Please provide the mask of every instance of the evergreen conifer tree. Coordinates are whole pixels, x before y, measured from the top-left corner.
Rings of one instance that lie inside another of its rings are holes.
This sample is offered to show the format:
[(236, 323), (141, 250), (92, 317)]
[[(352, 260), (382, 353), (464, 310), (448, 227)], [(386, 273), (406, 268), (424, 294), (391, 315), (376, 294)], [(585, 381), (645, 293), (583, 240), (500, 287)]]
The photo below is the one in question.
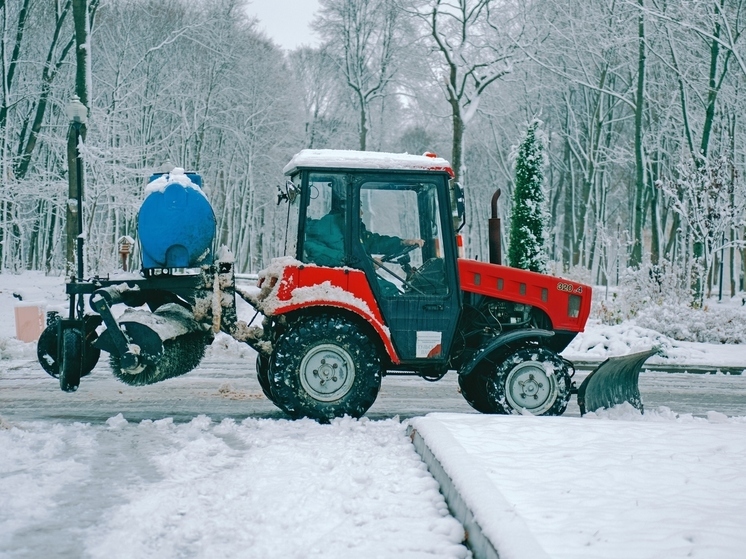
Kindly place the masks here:
[(548, 259), (545, 247), (544, 229), (545, 225), (545, 202), (543, 188), (543, 176), (544, 154), (542, 141), (537, 136), (539, 121), (535, 119), (529, 126), (526, 136), (519, 147), (516, 159), (516, 176), (512, 207), (508, 259), (510, 266), (542, 273), (546, 272)]

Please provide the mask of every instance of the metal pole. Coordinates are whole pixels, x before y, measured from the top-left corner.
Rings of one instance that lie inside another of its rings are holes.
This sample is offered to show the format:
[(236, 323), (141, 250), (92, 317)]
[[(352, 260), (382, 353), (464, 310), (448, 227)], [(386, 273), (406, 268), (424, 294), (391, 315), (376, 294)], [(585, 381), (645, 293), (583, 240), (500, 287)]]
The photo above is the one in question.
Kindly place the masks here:
[[(81, 123), (75, 122), (73, 126), (75, 130), (75, 142), (77, 193), (76, 197), (77, 205), (77, 236), (76, 240), (77, 258), (77, 273), (78, 281), (82, 281), (84, 276), (83, 243), (84, 243), (83, 232), (83, 168), (79, 150), (80, 132)], [(83, 295), (79, 295), (77, 302), (77, 316), (79, 320), (83, 320), (85, 309), (85, 303)]]
[(722, 243), (723, 247), (721, 250), (720, 262), (719, 271), (719, 290), (718, 301), (722, 301), (723, 288), (723, 284), (724, 256), (725, 232), (722, 232)]

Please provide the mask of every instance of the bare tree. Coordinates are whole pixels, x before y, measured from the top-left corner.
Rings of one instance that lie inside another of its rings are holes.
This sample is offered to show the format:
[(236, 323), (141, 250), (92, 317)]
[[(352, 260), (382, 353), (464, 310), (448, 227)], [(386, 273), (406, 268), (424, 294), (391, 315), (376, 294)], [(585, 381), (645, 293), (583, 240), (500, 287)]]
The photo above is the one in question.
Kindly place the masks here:
[(399, 9), (397, 0), (321, 0), (319, 16), (313, 24), (325, 40), (327, 52), (336, 58), (342, 73), (354, 95), (359, 113), (359, 149), (366, 150), (370, 128), (370, 104), (376, 99), (384, 95), (396, 71), (395, 58), (400, 42), (398, 30), (402, 13)]
[(458, 180), (464, 174), (464, 137), (466, 128), (477, 113), (483, 95), (486, 89), (497, 80), (511, 72), (518, 57), (520, 43), (523, 39), (525, 27), (518, 2), (486, 0), (432, 0), (419, 6), (419, 13), (424, 20), (430, 38), (438, 55), (436, 72), (451, 110), (452, 132), (452, 150), (451, 161)]
[(303, 106), (305, 114), (305, 148), (314, 148), (340, 145), (340, 137), (345, 134), (345, 122), (347, 114), (344, 99), (339, 95), (341, 75), (334, 60), (325, 49), (315, 49), (308, 47), (302, 47), (288, 54), (288, 62), (303, 100)]

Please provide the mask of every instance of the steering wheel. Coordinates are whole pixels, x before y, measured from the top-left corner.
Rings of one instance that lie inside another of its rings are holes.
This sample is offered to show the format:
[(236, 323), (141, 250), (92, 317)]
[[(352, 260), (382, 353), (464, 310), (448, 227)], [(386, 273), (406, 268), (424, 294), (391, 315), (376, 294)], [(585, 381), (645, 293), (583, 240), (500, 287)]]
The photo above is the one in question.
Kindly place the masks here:
[(391, 253), (384, 255), (380, 258), (381, 262), (390, 262), (408, 254), (410, 252), (420, 247), (416, 244), (411, 245), (403, 245), (397, 250)]
[(425, 290), (431, 294), (440, 294), (445, 287), (444, 262), (442, 259), (435, 257), (427, 260), (418, 268), (413, 268), (411, 272), (407, 277), (407, 282), (409, 286), (418, 291)]

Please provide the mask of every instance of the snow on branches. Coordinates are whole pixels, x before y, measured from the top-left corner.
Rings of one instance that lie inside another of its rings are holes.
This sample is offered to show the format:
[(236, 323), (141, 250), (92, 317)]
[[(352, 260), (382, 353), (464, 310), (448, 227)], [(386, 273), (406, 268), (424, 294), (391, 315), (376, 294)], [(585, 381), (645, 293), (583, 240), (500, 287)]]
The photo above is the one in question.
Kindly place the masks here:
[(743, 247), (745, 243), (734, 235), (735, 230), (746, 225), (744, 214), (746, 210), (746, 190), (735, 172), (731, 161), (724, 156), (713, 160), (706, 160), (698, 164), (691, 161), (686, 161), (678, 166), (678, 178), (658, 181), (657, 185), (670, 200), (672, 209), (680, 217), (682, 225), (683, 242), (692, 248), (691, 276), (695, 287), (695, 304), (702, 301), (704, 279), (711, 273), (716, 252), (732, 247)]

